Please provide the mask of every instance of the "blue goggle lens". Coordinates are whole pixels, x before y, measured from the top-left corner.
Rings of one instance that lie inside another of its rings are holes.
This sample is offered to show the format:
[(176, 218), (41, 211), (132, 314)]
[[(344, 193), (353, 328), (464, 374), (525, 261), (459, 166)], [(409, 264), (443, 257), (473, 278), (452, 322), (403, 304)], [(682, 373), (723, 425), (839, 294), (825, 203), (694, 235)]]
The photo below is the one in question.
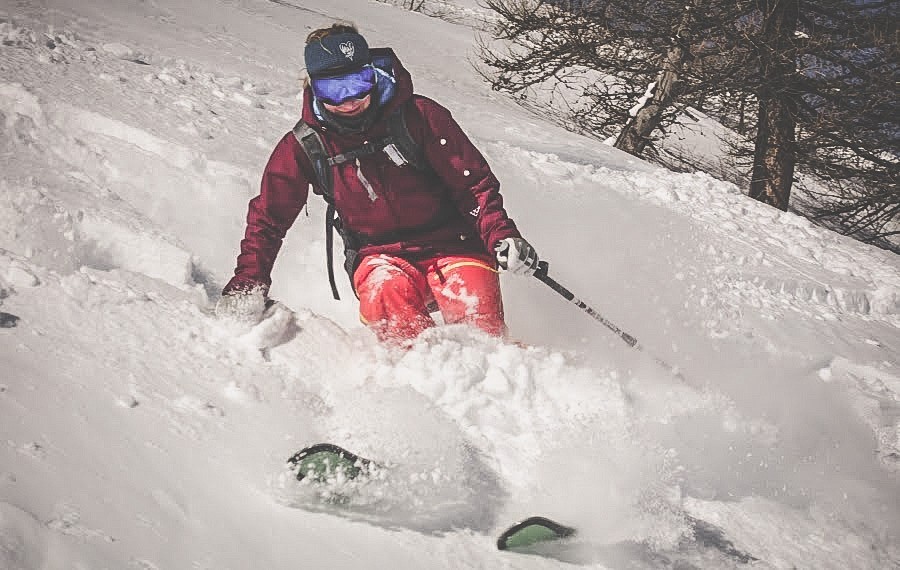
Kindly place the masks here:
[(358, 70), (338, 76), (315, 78), (311, 80), (312, 91), (318, 99), (328, 104), (337, 105), (351, 99), (360, 99), (371, 93), (376, 84), (376, 74), (374, 69), (370, 64)]

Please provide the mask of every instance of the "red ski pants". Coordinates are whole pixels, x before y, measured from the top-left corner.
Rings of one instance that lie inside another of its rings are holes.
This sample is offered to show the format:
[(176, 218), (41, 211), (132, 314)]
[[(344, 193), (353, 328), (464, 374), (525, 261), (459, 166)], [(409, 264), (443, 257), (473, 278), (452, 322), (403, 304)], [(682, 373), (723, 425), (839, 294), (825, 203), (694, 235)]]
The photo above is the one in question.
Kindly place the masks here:
[(427, 307), (435, 302), (446, 324), (467, 323), (495, 336), (504, 336), (506, 332), (498, 272), (494, 269), (492, 257), (475, 255), (447, 255), (412, 261), (389, 255), (380, 254), (365, 257), (354, 274), (354, 283), (360, 302), (360, 317), (362, 322), (374, 330), (380, 340), (400, 342), (414, 338), (424, 330), (436, 325)]

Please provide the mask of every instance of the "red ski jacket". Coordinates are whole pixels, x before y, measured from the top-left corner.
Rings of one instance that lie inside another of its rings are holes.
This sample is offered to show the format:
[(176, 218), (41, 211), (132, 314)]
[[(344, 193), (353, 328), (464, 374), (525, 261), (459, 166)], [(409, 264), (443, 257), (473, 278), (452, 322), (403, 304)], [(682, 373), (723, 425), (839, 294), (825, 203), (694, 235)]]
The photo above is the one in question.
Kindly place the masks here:
[[(340, 134), (318, 119), (313, 109), (311, 88), (305, 88), (302, 119), (319, 132), (331, 157), (387, 135), (387, 116), (403, 104), (409, 133), (423, 151), (434, 174), (420, 171), (410, 166), (397, 166), (381, 151), (333, 167), (335, 207), (346, 228), (370, 238), (371, 243), (360, 248), (360, 257), (381, 252), (407, 257), (489, 252), (500, 239), (520, 236), (514, 223), (505, 212), (499, 190), (500, 185), (483, 156), (467, 137), (446, 108), (431, 99), (414, 94), (411, 77), (390, 49), (372, 49), (372, 55), (392, 57), (396, 90), (371, 128), (362, 134)], [(289, 132), (277, 144), (265, 168), (262, 178), (260, 195), (250, 201), (245, 235), (233, 277), (223, 290), (223, 294), (271, 284), (271, 271), (285, 235), (306, 203), (310, 185), (317, 183), (312, 165), (293, 133)], [(403, 236), (401, 241), (391, 241), (391, 234)]]

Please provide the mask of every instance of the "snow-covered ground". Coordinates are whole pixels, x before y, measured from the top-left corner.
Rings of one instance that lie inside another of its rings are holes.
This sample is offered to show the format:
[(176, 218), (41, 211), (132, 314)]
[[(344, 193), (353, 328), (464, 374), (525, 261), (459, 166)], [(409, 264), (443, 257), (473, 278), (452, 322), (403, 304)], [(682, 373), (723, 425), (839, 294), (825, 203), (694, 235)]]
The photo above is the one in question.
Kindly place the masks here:
[[(0, 0), (0, 308), (0, 425), (0, 569), (501, 568), (556, 568), (565, 562), (599, 568), (727, 567), (745, 564), (778, 568), (889, 568), (900, 562), (900, 259), (750, 200), (705, 174), (672, 174), (536, 118), (489, 89), (471, 70), (475, 30), (379, 3), (344, 0), (44, 0), (40, 2)], [(418, 91), (445, 104), (487, 156), (502, 182), (508, 210), (551, 268), (551, 275), (643, 344), (644, 353), (635, 350), (535, 279), (503, 278), (509, 324), (517, 342), (502, 342), (456, 326), (428, 331), (410, 350), (398, 353), (378, 346), (357, 319), (354, 301), (333, 302), (324, 271), (323, 204), (313, 200), (288, 236), (275, 270), (272, 294), (279, 302), (265, 321), (249, 331), (215, 320), (210, 309), (233, 267), (247, 205), (272, 146), (298, 119), (302, 44), (307, 33), (336, 19), (353, 19), (374, 46), (392, 45), (411, 71)], [(390, 465), (392, 471), (339, 516), (302, 508), (309, 494), (284, 475), (284, 461), (300, 446), (329, 440)], [(498, 552), (493, 541), (502, 527), (536, 513), (579, 527), (581, 538), (549, 558)], [(678, 367), (684, 378), (672, 377), (653, 356)], [(466, 1), (459, 13), (477, 14), (476, 4)]]

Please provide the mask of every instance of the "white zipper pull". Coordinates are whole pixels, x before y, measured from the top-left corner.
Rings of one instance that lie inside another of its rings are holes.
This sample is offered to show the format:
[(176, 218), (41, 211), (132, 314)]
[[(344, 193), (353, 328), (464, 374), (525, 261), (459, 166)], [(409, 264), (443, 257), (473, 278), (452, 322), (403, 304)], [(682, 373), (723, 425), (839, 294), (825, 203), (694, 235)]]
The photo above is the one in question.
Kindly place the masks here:
[(361, 164), (358, 157), (356, 160), (356, 164), (357, 168), (356, 173), (360, 181), (367, 190), (369, 199), (373, 202), (377, 200), (378, 197), (370, 183), (363, 174), (361, 168)]

